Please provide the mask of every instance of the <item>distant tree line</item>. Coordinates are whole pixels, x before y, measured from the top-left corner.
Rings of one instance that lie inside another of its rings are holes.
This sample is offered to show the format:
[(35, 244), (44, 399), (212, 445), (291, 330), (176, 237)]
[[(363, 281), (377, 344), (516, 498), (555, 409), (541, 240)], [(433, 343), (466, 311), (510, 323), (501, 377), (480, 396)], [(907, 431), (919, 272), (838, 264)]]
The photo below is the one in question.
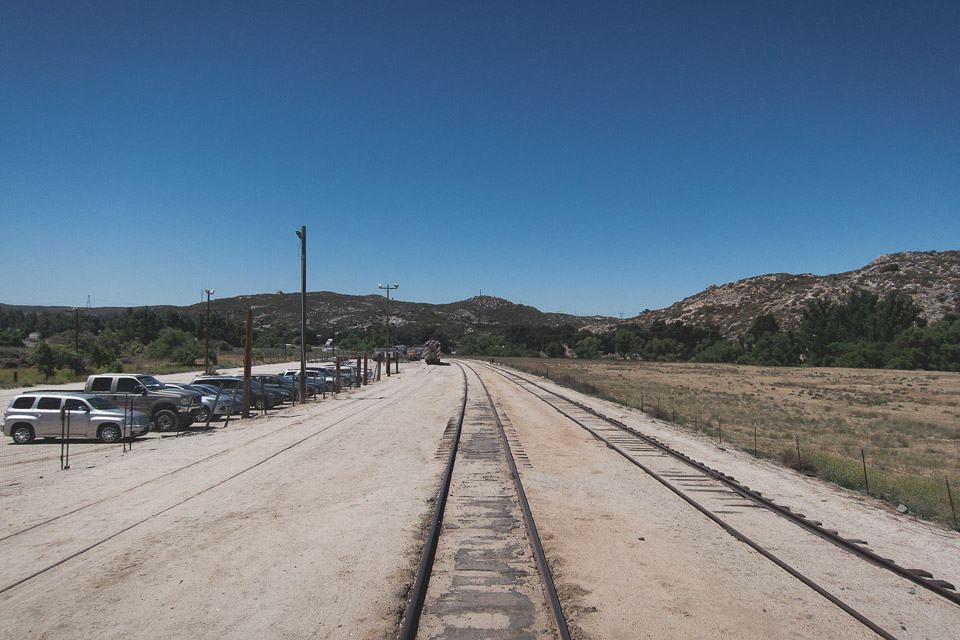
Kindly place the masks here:
[[(441, 326), (410, 323), (390, 327), (390, 345), (421, 345), (432, 338), (440, 341), (444, 351), (465, 355), (593, 358), (610, 355), (635, 360), (730, 363), (771, 366), (825, 366), (960, 371), (960, 309), (929, 325), (920, 315), (921, 309), (909, 295), (895, 291), (881, 297), (871, 292), (855, 291), (844, 301), (836, 302), (819, 297), (806, 301), (797, 329), (783, 329), (772, 314), (757, 316), (745, 333), (734, 339), (724, 338), (716, 325), (692, 325), (679, 321), (621, 325), (603, 333), (567, 326), (512, 325), (489, 328), (489, 333), (452, 334)], [(0, 346), (19, 346), (30, 333), (37, 332), (46, 345), (34, 353), (34, 363), (47, 368), (72, 368), (81, 372), (86, 364), (101, 368), (138, 355), (190, 365), (203, 355), (206, 332), (206, 314), (143, 307), (127, 309), (112, 317), (92, 313), (38, 312), (0, 308)], [(385, 345), (384, 326), (338, 330), (332, 325), (306, 332), (307, 345), (323, 344), (331, 337), (342, 351), (364, 353)], [(210, 312), (211, 357), (244, 344), (244, 323), (216, 312)], [(271, 327), (254, 333), (254, 348), (276, 348), (300, 344), (299, 328)], [(79, 341), (80, 353), (76, 353), (74, 341)]]
[(679, 321), (670, 322), (656, 321), (647, 326), (635, 324), (620, 325), (613, 330), (597, 333), (572, 328), (514, 327), (497, 335), (479, 336), (469, 335), (460, 341), (458, 352), (467, 355), (512, 356), (561, 356), (568, 351), (582, 358), (593, 358), (609, 354), (636, 360), (729, 363), (769, 366), (822, 366), (960, 371), (960, 309), (929, 325), (920, 315), (922, 310), (909, 295), (896, 291), (881, 297), (871, 292), (855, 291), (845, 301), (837, 302), (819, 297), (806, 301), (797, 330), (783, 330), (773, 315), (765, 314), (756, 317), (747, 331), (735, 339), (725, 339), (716, 325), (695, 326)]
[[(33, 363), (49, 376), (55, 368), (70, 368), (81, 374), (86, 366), (102, 367), (117, 364), (123, 358), (130, 358), (144, 354), (152, 359), (173, 361), (182, 364), (190, 364), (203, 355), (203, 341), (206, 337), (206, 313), (189, 314), (173, 309), (158, 309), (144, 308), (129, 308), (112, 317), (83, 312), (24, 312), (19, 309), (0, 309), (0, 346), (22, 346), (24, 340), (32, 333), (39, 334), (40, 339), (32, 355)], [(243, 344), (244, 329), (240, 323), (220, 314), (210, 313), (211, 353)]]

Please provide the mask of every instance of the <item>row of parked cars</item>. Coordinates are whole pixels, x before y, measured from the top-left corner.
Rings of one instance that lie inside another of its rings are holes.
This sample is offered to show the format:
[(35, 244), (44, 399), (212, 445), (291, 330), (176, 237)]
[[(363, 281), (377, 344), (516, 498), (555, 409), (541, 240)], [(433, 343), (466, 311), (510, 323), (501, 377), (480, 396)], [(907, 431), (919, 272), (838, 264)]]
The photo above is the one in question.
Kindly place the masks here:
[[(37, 438), (52, 439), (62, 437), (95, 438), (109, 444), (123, 438), (142, 436), (152, 429), (162, 432), (185, 428), (193, 424), (239, 412), (242, 407), (243, 377), (207, 375), (194, 378), (190, 384), (164, 383), (147, 374), (114, 374), (90, 375), (82, 391), (45, 390), (24, 392), (13, 399), (3, 415), (1, 432), (18, 444), (28, 443)], [(259, 410), (271, 409), (295, 398), (299, 389), (299, 369), (276, 374), (253, 375), (251, 382), (251, 404)], [(335, 367), (312, 366), (307, 369), (307, 388), (310, 395), (335, 390)], [(341, 387), (355, 385), (358, 374), (356, 367), (341, 365)]]

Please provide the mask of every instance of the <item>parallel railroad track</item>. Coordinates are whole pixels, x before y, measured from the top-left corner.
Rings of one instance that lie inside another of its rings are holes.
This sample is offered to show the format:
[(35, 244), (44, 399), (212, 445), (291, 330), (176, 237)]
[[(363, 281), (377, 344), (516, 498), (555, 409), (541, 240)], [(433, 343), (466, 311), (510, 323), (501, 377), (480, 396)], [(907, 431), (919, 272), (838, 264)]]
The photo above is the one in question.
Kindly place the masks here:
[[(783, 539), (790, 536), (762, 535), (762, 529), (784, 531), (784, 523), (797, 527), (843, 550), (840, 562), (863, 561), (922, 587), (945, 601), (955, 605), (960, 604), (960, 597), (949, 583), (936, 579), (927, 571), (905, 568), (872, 552), (863, 540), (846, 538), (786, 506), (780, 505), (722, 472), (711, 468), (668, 446), (652, 436), (645, 434), (568, 397), (556, 392), (525, 376), (480, 362), (471, 362), (471, 367), (494, 373), (547, 404), (566, 418), (575, 423), (705, 515), (730, 534), (770, 560), (883, 638), (895, 637), (838, 598), (832, 585), (823, 586), (805, 576), (795, 567), (797, 556), (785, 561), (769, 550), (778, 547), (789, 558), (791, 549)], [(771, 515), (757, 525), (758, 513)], [(835, 570), (841, 575), (844, 568)]]
[(448, 459), (429, 532), (399, 637), (405, 640), (420, 635), (436, 637), (543, 637), (547, 628), (552, 636), (565, 640), (570, 637), (530, 509), (522, 487), (513, 454), (497, 409), (482, 380), (472, 371), (457, 363), (463, 374), (464, 389), (461, 409), (449, 447)]

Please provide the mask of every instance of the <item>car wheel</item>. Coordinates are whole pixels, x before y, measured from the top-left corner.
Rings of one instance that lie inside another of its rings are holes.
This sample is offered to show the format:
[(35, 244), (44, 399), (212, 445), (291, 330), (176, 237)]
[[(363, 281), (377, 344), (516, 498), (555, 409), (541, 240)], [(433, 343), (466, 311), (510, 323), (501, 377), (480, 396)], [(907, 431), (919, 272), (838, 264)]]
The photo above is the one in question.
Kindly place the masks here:
[(206, 423), (210, 417), (210, 413), (209, 409), (204, 405), (200, 410), (197, 416), (197, 422)]
[(176, 414), (169, 410), (164, 409), (157, 412), (154, 416), (154, 422), (158, 432), (163, 432), (171, 431), (176, 428), (178, 421)]
[(99, 434), (99, 439), (104, 443), (108, 444), (113, 443), (120, 439), (121, 437), (120, 429), (116, 425), (108, 424), (101, 427)]
[(261, 411), (265, 409), (264, 408), (265, 403), (263, 398), (259, 398), (255, 401), (254, 405), (256, 409)]
[(32, 441), (34, 437), (33, 429), (28, 425), (17, 425), (10, 434), (15, 444), (26, 444)]

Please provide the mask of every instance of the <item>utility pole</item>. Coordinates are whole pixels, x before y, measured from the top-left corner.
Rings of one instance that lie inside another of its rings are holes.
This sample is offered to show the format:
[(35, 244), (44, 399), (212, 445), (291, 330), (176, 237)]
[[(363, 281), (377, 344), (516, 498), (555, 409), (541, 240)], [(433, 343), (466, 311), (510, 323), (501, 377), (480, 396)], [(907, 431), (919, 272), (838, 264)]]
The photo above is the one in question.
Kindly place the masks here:
[(387, 376), (390, 377), (389, 360), (389, 300), (390, 290), (399, 288), (399, 284), (389, 285), (384, 286), (378, 282), (378, 288), (386, 291), (386, 326), (385, 349), (385, 359)]
[(295, 232), (301, 242), (301, 313), (301, 342), (300, 349), (301, 353), (300, 362), (299, 392), (301, 404), (306, 404), (307, 398), (305, 345), (306, 323), (306, 226), (302, 226), (300, 231)]
[(209, 325), (210, 319), (210, 297), (216, 291), (211, 289), (205, 289), (206, 297), (206, 310), (205, 331), (206, 335), (205, 344), (205, 361), (204, 372), (208, 374), (210, 373), (209, 360), (210, 331)]
[(75, 352), (78, 357), (79, 355), (79, 316), (80, 308), (74, 308), (75, 314)]
[[(252, 397), (251, 388), (252, 343), (253, 339), (252, 326), (252, 308), (248, 307), (246, 311), (246, 323), (244, 353), (244, 360), (242, 390), (242, 401), (241, 418), (250, 418), (249, 409)], [(265, 391), (262, 393), (264, 406), (266, 406), (267, 399)]]

